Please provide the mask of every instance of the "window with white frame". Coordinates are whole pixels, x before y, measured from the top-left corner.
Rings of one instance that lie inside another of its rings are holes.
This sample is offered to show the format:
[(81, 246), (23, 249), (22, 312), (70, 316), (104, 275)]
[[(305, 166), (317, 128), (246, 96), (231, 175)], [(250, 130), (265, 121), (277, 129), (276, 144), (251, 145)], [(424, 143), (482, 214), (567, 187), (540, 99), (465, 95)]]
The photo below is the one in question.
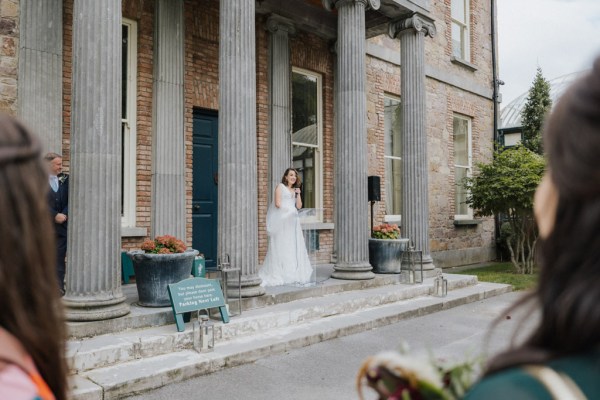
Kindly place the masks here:
[(402, 115), (400, 99), (389, 96), (384, 96), (384, 149), (385, 171), (386, 205), (386, 220), (399, 220), (402, 206), (402, 184), (401, 133)]
[(467, 61), (470, 61), (470, 29), (469, 25), (470, 15), (470, 0), (451, 0), (452, 38), (452, 53), (454, 57)]
[(127, 19), (122, 19), (122, 94), (121, 98), (122, 110), (122, 168), (121, 172), (122, 178), (122, 188), (121, 211), (123, 227), (135, 227), (136, 221), (136, 100), (137, 86), (136, 82), (137, 76), (137, 22)]
[(455, 114), (453, 120), (454, 156), (455, 178), (455, 219), (473, 219), (473, 211), (466, 202), (468, 193), (464, 184), (464, 179), (471, 176), (472, 165), (471, 136), (471, 118)]
[(321, 209), (322, 205), (322, 119), (321, 111), (322, 107), (322, 79), (321, 75), (297, 68), (293, 68), (292, 75), (292, 144), (293, 166), (298, 172), (302, 181), (302, 195), (303, 207)]

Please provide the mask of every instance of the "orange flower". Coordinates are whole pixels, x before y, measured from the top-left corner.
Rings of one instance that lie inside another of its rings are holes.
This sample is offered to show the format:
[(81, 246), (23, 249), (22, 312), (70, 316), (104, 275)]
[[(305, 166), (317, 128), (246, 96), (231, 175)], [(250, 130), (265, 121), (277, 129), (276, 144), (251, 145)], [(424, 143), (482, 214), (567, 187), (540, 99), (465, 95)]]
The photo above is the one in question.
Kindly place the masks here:
[(393, 224), (384, 223), (373, 227), (372, 238), (379, 239), (396, 239), (400, 237), (400, 230), (397, 224)]
[(165, 235), (161, 236), (157, 236), (154, 240), (145, 240), (141, 247), (146, 253), (160, 254), (181, 253), (185, 252), (186, 246), (184, 242), (171, 235)]

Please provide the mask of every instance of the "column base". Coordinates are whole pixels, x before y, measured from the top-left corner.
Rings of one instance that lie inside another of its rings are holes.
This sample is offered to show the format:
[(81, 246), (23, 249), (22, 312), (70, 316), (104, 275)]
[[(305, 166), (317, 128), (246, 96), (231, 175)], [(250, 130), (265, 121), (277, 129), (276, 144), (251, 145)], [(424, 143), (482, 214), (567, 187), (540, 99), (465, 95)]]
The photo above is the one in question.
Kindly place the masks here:
[(372, 266), (367, 262), (361, 262), (353, 264), (344, 263), (334, 264), (334, 271), (331, 276), (332, 278), (346, 280), (365, 280), (374, 279), (375, 275), (372, 271)]
[[(241, 298), (257, 297), (265, 294), (265, 288), (260, 285), (262, 281), (258, 276), (259, 275), (253, 274), (255, 275), (242, 276), (241, 281)], [(230, 298), (237, 298), (239, 294), (238, 289), (231, 286), (228, 287), (228, 294)], [(230, 281), (230, 285), (234, 284)]]
[(431, 255), (428, 254), (423, 256), (423, 269), (424, 271), (428, 271), (435, 270), (436, 267), (435, 266), (432, 259)]
[(70, 297), (68, 292), (63, 301), (65, 308), (65, 313), (67, 321), (94, 321), (111, 319), (120, 317), (130, 313), (130, 306), (125, 302), (126, 298), (125, 296), (103, 300), (96, 297), (78, 297), (80, 296)]

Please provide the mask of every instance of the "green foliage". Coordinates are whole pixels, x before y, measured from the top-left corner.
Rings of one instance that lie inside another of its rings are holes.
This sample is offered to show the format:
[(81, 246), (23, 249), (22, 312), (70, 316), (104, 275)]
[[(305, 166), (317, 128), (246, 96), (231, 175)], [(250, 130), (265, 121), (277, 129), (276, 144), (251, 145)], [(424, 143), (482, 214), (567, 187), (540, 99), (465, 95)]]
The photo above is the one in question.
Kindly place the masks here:
[(498, 263), (493, 265), (462, 271), (461, 273), (477, 276), (478, 280), (482, 282), (488, 282), (508, 284), (512, 285), (514, 290), (516, 291), (533, 289), (537, 285), (538, 275), (536, 271), (531, 274), (523, 274), (515, 273), (514, 266), (510, 263)]
[(511, 255), (511, 260), (519, 272), (532, 274), (534, 249), (537, 238), (537, 230), (533, 216), (533, 196), (544, 172), (545, 164), (543, 157), (521, 146), (512, 149), (500, 149), (495, 154), (494, 160), (488, 164), (481, 163), (477, 165), (478, 172), (474, 177), (465, 179), (465, 185), (469, 192), (467, 203), (476, 210), (477, 215), (484, 216), (498, 215), (503, 221), (509, 223), (509, 229), (505, 226), (504, 239)]
[(550, 84), (543, 76), (541, 68), (538, 67), (532, 86), (529, 90), (529, 93), (521, 115), (523, 130), (523, 145), (530, 150), (538, 154), (542, 154), (542, 147), (541, 132), (545, 116), (550, 111), (552, 103), (550, 95)]

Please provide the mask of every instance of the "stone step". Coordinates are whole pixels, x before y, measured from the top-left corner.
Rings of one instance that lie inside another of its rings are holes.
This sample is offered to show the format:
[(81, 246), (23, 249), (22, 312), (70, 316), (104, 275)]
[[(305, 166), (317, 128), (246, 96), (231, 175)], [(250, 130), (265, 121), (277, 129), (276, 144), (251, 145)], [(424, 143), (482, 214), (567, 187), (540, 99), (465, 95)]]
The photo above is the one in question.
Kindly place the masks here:
[[(483, 283), (453, 289), (446, 298), (431, 297), (426, 289), (431, 287), (427, 281), (422, 285), (413, 286), (397, 285), (401, 292), (412, 292), (416, 297), (398, 295), (397, 300), (368, 307), (356, 299), (358, 307), (353, 310), (349, 307), (343, 312), (305, 319), (298, 323), (282, 321), (279, 311), (274, 311), (270, 317), (247, 315), (233, 319), (230, 325), (236, 323), (242, 326), (252, 325), (256, 321), (269, 319), (281, 322), (266, 329), (241, 328), (247, 333), (228, 337), (224, 335), (217, 339), (214, 352), (199, 354), (191, 349), (191, 330), (188, 325), (186, 332), (176, 334), (163, 327), (156, 329), (165, 329), (163, 333), (141, 330), (136, 343), (133, 335), (130, 340), (136, 346), (122, 346), (121, 339), (113, 337), (113, 361), (120, 360), (116, 364), (90, 369), (83, 366), (85, 357), (79, 360), (82, 368), (73, 378), (73, 398), (78, 400), (97, 399), (114, 399), (160, 387), (166, 384), (213, 372), (225, 368), (252, 362), (269, 355), (394, 323), (398, 321), (439, 311), (511, 291), (510, 285)], [(324, 309), (336, 302), (333, 295), (319, 298)], [(104, 361), (110, 350), (107, 346), (102, 352)], [(91, 347), (85, 351), (83, 343), (79, 351), (94, 353)], [(459, 282), (460, 278), (450, 277), (449, 282)], [(264, 314), (271, 314), (270, 308), (264, 310)], [(161, 353), (150, 357), (149, 352)], [(370, 293), (366, 297), (371, 298), (376, 294)], [(154, 343), (147, 348), (145, 342)], [(105, 338), (109, 347), (110, 338)], [(260, 328), (260, 323), (256, 322), (255, 326)], [(162, 346), (163, 352), (157, 351)]]
[[(376, 286), (368, 289), (349, 291), (342, 291), (325, 295), (278, 303), (271, 306), (244, 312), (240, 316), (232, 318), (227, 325), (216, 321), (215, 330), (215, 338), (220, 341), (229, 340), (280, 328), (284, 328), (335, 315), (346, 314), (412, 298), (429, 295), (433, 289), (433, 278), (426, 278), (423, 284), (413, 285), (398, 284), (385, 286)], [(67, 350), (67, 356), (71, 370), (76, 373), (142, 358), (175, 352), (192, 347), (192, 337), (191, 323), (186, 324), (185, 332), (177, 332), (174, 323), (170, 325), (111, 333), (84, 339), (69, 340)], [(447, 275), (449, 291), (478, 283), (476, 277), (465, 275)], [(307, 288), (312, 292), (315, 288)]]
[[(348, 291), (360, 290), (397, 284), (399, 280), (399, 276), (395, 274), (378, 274), (374, 279), (353, 281), (339, 280), (330, 278), (334, 265), (316, 265), (316, 277), (314, 286), (286, 286), (267, 288), (267, 293), (262, 296), (242, 299), (242, 311), (246, 311), (294, 301), (301, 299), (318, 297)], [(153, 308), (137, 306), (138, 297), (135, 284), (128, 284), (121, 287), (132, 312), (123, 317), (102, 321), (68, 322), (69, 337), (74, 338), (84, 338), (134, 329), (139, 329), (174, 324), (174, 318), (170, 307)], [(235, 311), (239, 309), (237, 299), (229, 299), (230, 311)]]

